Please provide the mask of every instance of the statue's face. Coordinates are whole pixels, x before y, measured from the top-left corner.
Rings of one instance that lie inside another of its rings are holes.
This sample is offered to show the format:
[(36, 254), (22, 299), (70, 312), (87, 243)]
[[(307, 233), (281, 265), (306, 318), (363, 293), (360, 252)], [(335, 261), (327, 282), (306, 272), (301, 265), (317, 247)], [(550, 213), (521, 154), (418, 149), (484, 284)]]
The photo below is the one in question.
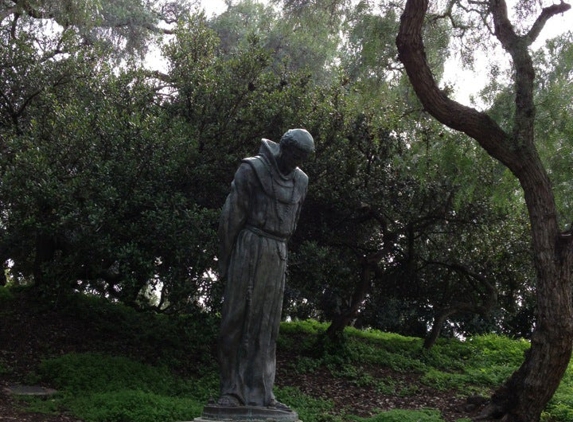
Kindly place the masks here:
[(293, 146), (288, 147), (283, 147), (281, 151), (281, 155), (280, 159), (281, 163), (280, 166), (282, 170), (289, 173), (299, 166), (308, 158), (309, 154), (308, 152)]

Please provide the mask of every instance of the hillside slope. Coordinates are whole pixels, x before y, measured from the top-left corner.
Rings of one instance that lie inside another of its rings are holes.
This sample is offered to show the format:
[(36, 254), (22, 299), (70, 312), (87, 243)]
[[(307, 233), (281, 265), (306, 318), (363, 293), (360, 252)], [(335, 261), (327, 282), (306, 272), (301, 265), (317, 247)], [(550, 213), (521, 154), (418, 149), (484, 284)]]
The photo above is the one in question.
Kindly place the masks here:
[[(39, 422), (72, 422), (81, 421), (61, 409), (50, 415), (28, 412), (21, 400), (10, 397), (5, 388), (14, 384), (45, 383), (35, 374), (42, 359), (77, 353), (95, 352), (113, 356), (125, 356), (145, 363), (173, 365), (182, 377), (193, 377), (197, 367), (206, 367), (213, 364), (215, 331), (212, 325), (205, 325), (206, 333), (191, 332), (186, 324), (190, 340), (182, 338), (177, 328), (169, 328), (169, 333), (165, 334), (165, 322), (154, 327), (150, 316), (103, 305), (100, 309), (97, 300), (52, 302), (48, 307), (23, 291), (0, 302), (0, 420)], [(398, 341), (371, 340), (352, 336), (339, 354), (321, 350), (320, 338), (320, 324), (310, 322), (307, 326), (283, 325), (278, 350), (277, 386), (281, 392), (297, 391), (319, 401), (332, 403), (332, 408), (319, 418), (325, 421), (345, 420), (351, 416), (370, 417), (384, 410), (397, 409), (439, 409), (445, 422), (468, 420), (480, 411), (479, 404), (468, 403), (467, 398), (477, 392), (487, 394), (487, 380), (481, 387), (470, 380), (467, 388), (432, 369), (428, 371), (414, 360), (399, 361), (395, 356), (406, 356), (421, 344), (419, 340), (395, 336)], [(459, 366), (448, 367), (448, 356), (435, 355), (428, 357), (428, 362), (443, 358), (444, 371), (461, 372)], [(401, 341), (406, 349), (390, 353), (388, 347), (395, 348), (400, 347)], [(378, 343), (386, 346), (376, 349)], [(134, 328), (139, 323), (145, 327)]]

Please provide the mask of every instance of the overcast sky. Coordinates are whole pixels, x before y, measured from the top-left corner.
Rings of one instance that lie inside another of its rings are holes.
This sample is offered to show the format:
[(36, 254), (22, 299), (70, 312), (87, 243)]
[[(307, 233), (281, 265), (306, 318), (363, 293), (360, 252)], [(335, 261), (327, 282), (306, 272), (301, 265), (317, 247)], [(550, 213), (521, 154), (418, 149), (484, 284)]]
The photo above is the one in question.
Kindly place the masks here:
[[(569, 28), (573, 27), (573, 9), (564, 14), (552, 17), (551, 19), (544, 29), (542, 35), (547, 38), (553, 37), (563, 32)], [(201, 6), (206, 12), (208, 16), (215, 14), (222, 13), (226, 8), (224, 0), (200, 0)], [(514, 4), (515, 0), (507, 0), (508, 5)]]
[[(485, 63), (478, 63), (476, 72), (466, 71), (461, 71), (460, 66), (446, 65), (446, 71), (445, 78), (449, 83), (453, 83), (457, 99), (462, 102), (467, 104), (469, 101), (469, 96), (476, 93), (486, 84), (486, 79), (479, 76), (487, 74)], [(539, 38), (534, 45), (534, 47), (542, 46), (545, 40), (556, 36), (573, 27), (573, 9), (563, 14), (551, 18), (544, 28)], [(208, 16), (221, 13), (227, 9), (224, 0), (201, 0), (201, 6), (205, 11)], [(515, 0), (507, 0), (510, 9)]]
[(202, 7), (205, 11), (208, 17), (215, 13), (222, 13), (226, 8), (224, 1), (225, 0), (201, 0), (201, 5)]

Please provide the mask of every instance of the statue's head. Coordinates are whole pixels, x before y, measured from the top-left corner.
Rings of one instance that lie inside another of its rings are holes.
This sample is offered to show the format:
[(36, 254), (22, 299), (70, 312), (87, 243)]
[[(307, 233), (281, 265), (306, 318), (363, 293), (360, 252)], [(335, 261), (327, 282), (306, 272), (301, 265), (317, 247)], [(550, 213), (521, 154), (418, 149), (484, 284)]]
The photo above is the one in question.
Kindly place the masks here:
[(311, 135), (306, 129), (289, 129), (283, 136), (280, 141), (280, 152), (277, 158), (277, 162), (281, 171), (284, 174), (288, 174), (308, 158), (309, 155), (315, 150), (313, 137)]
[(281, 147), (287, 147), (285, 148), (295, 147), (301, 150), (310, 154), (314, 152), (315, 148), (314, 144), (314, 140), (312, 136), (307, 130), (303, 129), (290, 129), (281, 137), (280, 143)]

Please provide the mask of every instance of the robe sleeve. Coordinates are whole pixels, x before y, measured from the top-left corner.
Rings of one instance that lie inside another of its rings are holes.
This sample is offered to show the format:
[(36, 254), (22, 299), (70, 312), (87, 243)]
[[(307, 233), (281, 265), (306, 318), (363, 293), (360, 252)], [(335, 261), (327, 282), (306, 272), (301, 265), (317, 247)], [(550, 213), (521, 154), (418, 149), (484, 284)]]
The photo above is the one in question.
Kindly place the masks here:
[(228, 196), (222, 210), (219, 225), (218, 235), (219, 239), (219, 270), (221, 278), (225, 278), (227, 274), (231, 256), (235, 243), (239, 234), (246, 224), (248, 215), (251, 192), (251, 184), (254, 176), (253, 171), (250, 165), (246, 163), (242, 163), (235, 175), (235, 177), (231, 185), (231, 191)]
[(308, 186), (308, 176), (301, 170), (297, 168), (297, 172), (296, 176), (298, 181), (296, 182), (299, 187), (301, 191), (301, 195), (296, 212), (292, 232), (293, 234), (298, 224), (299, 219), (302, 208), (302, 205), (306, 197)]

